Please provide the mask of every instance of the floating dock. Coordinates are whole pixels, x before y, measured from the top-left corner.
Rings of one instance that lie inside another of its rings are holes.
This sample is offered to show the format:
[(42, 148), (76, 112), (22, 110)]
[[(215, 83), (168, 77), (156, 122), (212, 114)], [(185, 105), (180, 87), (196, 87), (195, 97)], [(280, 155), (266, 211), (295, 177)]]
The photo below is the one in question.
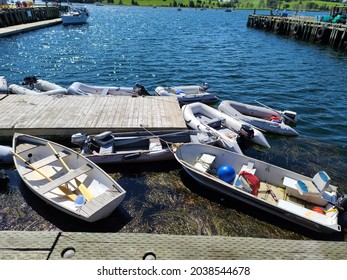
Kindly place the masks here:
[(16, 132), (39, 136), (50, 136), (69, 137), (75, 133), (82, 132), (88, 134), (95, 134), (110, 130), (116, 132), (135, 131), (142, 130), (141, 126), (151, 130), (180, 130), (187, 129), (178, 101), (176, 97), (146, 96), (133, 97), (131, 96), (100, 96), (46, 95), (39, 96), (10, 94), (6, 95), (4, 94), (0, 96), (0, 104), (1, 108), (0, 115), (0, 137), (4, 138), (8, 137), (12, 138), (13, 134)]
[(303, 240), (269, 239), (245, 237), (213, 236), (197, 236), (137, 233), (110, 233), (64, 232), (51, 231), (39, 232), (15, 231), (0, 231), (0, 260), (60, 260), (64, 259), (79, 260), (142, 260), (148, 258), (159, 260), (347, 260), (347, 242)]
[(299, 16), (289, 17), (266, 15), (254, 15), (249, 15), (247, 22), (247, 27), (258, 29), (298, 40), (319, 44), (329, 45), (333, 48), (337, 50), (347, 51), (347, 25), (339, 23), (321, 22), (317, 21), (312, 17), (303, 17)]

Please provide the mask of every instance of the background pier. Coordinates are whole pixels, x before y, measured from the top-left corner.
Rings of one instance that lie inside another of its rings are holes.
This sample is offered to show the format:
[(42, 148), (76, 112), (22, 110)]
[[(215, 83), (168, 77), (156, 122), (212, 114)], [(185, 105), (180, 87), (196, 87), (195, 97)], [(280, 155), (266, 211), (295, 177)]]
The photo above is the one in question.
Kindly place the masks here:
[(254, 15), (249, 15), (247, 22), (247, 27), (258, 29), (276, 34), (303, 41), (320, 44), (328, 45), (335, 49), (340, 50), (347, 51), (347, 24), (324, 22), (320, 22), (311, 17), (288, 17), (265, 15)]

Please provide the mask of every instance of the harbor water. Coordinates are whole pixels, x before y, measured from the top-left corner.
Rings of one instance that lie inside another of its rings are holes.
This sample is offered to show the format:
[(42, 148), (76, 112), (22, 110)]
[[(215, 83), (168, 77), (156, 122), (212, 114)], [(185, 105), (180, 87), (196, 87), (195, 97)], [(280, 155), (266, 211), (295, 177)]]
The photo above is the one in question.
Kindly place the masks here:
[[(266, 32), (246, 27), (248, 15), (254, 11), (236, 11), (188, 9), (141, 7), (103, 6), (88, 5), (90, 16), (88, 24), (79, 26), (56, 26), (0, 39), (0, 76), (5, 76), (9, 84), (22, 82), (24, 77), (33, 75), (68, 88), (75, 81), (95, 85), (128, 86), (140, 83), (153, 93), (156, 86), (184, 85), (208, 83), (210, 92), (216, 92), (221, 100), (227, 99), (254, 104), (261, 103), (272, 108), (297, 112), (299, 120), (295, 128), (299, 133), (298, 137), (286, 137), (266, 135), (271, 149), (254, 146), (243, 148), (246, 154), (310, 176), (321, 170), (327, 171), (335, 185), (339, 187), (341, 193), (347, 193), (347, 56), (326, 46), (298, 41)], [(275, 238), (322, 238), (292, 225), (284, 225), (281, 220), (236, 202), (201, 189), (175, 162), (171, 163), (150, 166), (107, 166), (107, 171), (119, 181), (129, 193), (121, 207), (108, 219), (95, 225), (87, 225), (74, 221), (67, 220), (54, 210), (49, 208), (27, 191), (12, 168), (7, 169), (11, 179), (11, 187), (18, 189), (17, 195), (3, 194), (1, 200), (2, 207), (0, 217), (3, 221), (1, 230), (52, 230), (141, 232), (183, 234), (213, 234)], [(17, 218), (10, 213), (12, 205), (18, 205)], [(323, 13), (304, 13), (303, 16), (315, 16)], [(256, 12), (270, 14), (269, 10)]]

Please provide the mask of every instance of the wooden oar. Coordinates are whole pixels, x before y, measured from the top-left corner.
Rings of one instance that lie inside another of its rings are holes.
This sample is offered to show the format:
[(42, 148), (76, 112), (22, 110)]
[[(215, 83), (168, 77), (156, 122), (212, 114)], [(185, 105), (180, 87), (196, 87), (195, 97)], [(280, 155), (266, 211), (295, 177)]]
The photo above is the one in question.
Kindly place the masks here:
[[(12, 154), (22, 161), (32, 169), (39, 173), (39, 174), (45, 178), (49, 181), (54, 181), (50, 177), (40, 170), (34, 166), (28, 161), (26, 160), (18, 154), (16, 153), (12, 150), (10, 150)], [(67, 195), (71, 200), (76, 201), (74, 200), (78, 197), (72, 191), (68, 189), (66, 185), (64, 186), (59, 186), (59, 189)]]
[[(76, 178), (74, 179), (78, 187), (78, 188), (83, 195), (84, 197), (85, 195), (86, 200), (89, 201), (92, 199), (93, 199), (93, 195), (91, 193), (83, 183)], [(68, 172), (71, 172), (71, 170), (60, 156), (55, 149), (51, 144), (50, 142), (47, 142), (49, 147), (51, 148), (54, 153), (54, 154), (59, 160), (63, 165)]]

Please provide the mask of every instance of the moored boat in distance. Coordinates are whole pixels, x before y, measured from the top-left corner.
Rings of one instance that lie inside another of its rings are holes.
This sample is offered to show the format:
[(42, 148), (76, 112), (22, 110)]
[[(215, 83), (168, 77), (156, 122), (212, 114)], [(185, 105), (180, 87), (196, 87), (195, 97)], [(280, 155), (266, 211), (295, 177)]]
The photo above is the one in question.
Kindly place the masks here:
[(250, 157), (213, 146), (198, 144), (181, 144), (176, 150), (175, 157), (187, 173), (204, 186), (225, 195), (302, 226), (317, 232), (328, 233), (340, 232), (339, 215), (343, 213), (347, 206), (347, 195), (338, 197), (337, 187), (331, 184), (331, 180), (325, 171), (320, 171), (312, 178)]
[(16, 168), (21, 178), (32, 192), (49, 204), (61, 211), (76, 218), (89, 222), (94, 222), (107, 217), (116, 209), (123, 200), (126, 193), (124, 189), (104, 171), (94, 163), (75, 151), (62, 145), (37, 137), (19, 133), (15, 133), (13, 139), (13, 157)]
[[(249, 106), (249, 105), (229, 100), (224, 100), (218, 105), (218, 110), (234, 118), (245, 122), (266, 132), (282, 135), (289, 136), (297, 136), (298, 132), (288, 125), (282, 114), (281, 115), (274, 110), (271, 115), (268, 112), (269, 109), (263, 107)], [(240, 109), (243, 113), (239, 112), (236, 108)]]
[(74, 5), (70, 5), (68, 6), (68, 10), (66, 13), (62, 13), (61, 16), (62, 22), (64, 26), (71, 25), (76, 25), (83, 24), (87, 23), (87, 21), (89, 17), (89, 13), (88, 9), (84, 6)]
[(71, 139), (72, 143), (79, 146), (83, 155), (95, 163), (100, 164), (104, 164), (138, 162), (153, 162), (170, 160), (174, 160), (173, 147), (178, 143), (187, 143), (192, 142), (212, 145), (221, 140), (216, 134), (190, 130), (184, 130), (182, 131), (143, 131), (116, 133), (108, 131), (95, 135), (87, 135), (80, 133), (72, 134)]

